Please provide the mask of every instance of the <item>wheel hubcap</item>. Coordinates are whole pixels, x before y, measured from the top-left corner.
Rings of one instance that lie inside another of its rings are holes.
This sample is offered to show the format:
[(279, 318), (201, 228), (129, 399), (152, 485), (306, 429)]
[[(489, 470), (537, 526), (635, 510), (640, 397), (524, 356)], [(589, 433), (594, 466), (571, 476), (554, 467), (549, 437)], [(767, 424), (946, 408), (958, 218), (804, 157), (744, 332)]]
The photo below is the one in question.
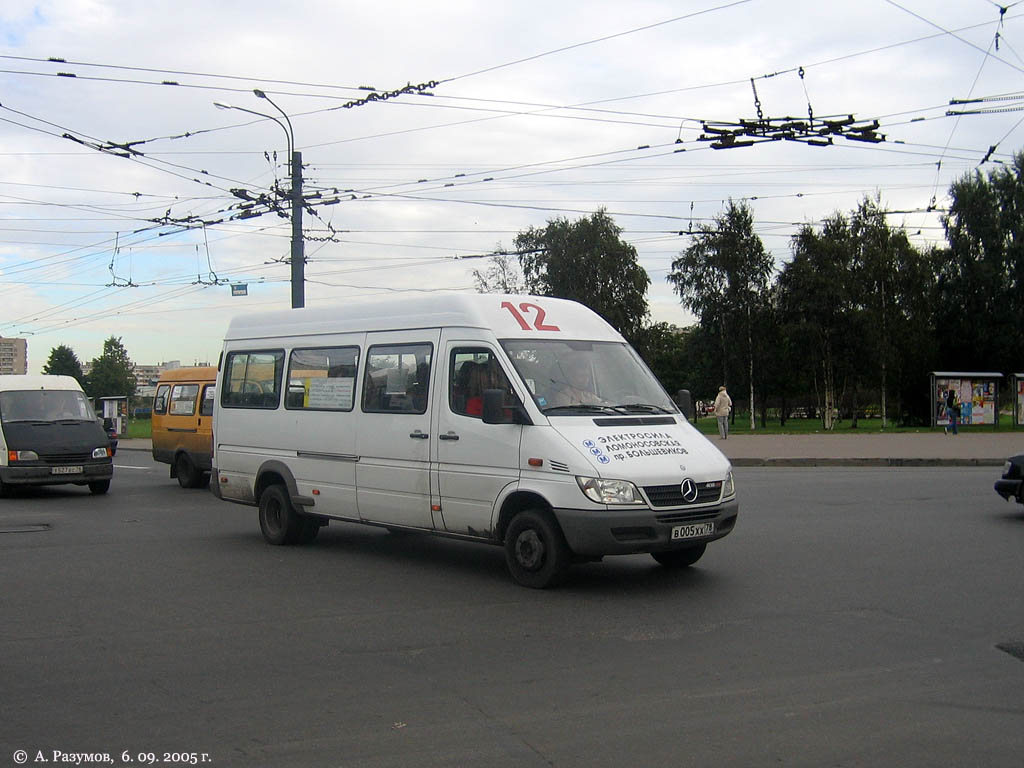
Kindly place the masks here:
[(537, 570), (543, 562), (545, 551), (544, 544), (535, 531), (531, 529), (522, 532), (517, 538), (515, 549), (517, 562), (524, 568), (530, 570)]
[(268, 505), (267, 512), (267, 521), (273, 529), (281, 529), (281, 509), (279, 504), (273, 502)]

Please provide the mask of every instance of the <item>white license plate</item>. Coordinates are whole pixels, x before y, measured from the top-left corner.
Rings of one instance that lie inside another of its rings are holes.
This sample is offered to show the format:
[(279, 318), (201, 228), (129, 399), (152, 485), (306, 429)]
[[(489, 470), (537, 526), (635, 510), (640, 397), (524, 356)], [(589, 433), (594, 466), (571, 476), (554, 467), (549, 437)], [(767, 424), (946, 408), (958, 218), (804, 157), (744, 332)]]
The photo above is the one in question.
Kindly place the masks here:
[(82, 466), (59, 466), (55, 467), (51, 467), (51, 474), (80, 474), (84, 471)]
[(707, 522), (705, 523), (700, 523), (677, 526), (672, 528), (671, 537), (672, 540), (686, 539), (710, 535), (714, 533), (714, 522)]

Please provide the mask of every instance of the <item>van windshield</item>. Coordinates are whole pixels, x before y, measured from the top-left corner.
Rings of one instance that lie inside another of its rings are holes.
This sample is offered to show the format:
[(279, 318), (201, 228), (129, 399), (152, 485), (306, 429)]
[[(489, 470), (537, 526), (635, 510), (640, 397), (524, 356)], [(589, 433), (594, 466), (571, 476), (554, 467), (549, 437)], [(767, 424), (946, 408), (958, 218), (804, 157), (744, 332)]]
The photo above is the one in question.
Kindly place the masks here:
[(26, 421), (45, 422), (78, 421), (95, 421), (96, 418), (82, 392), (73, 390), (29, 390), (25, 391), (8, 391), (0, 392), (0, 421), (7, 423)]
[(526, 384), (539, 408), (548, 415), (572, 415), (660, 413), (678, 413), (678, 409), (636, 352), (625, 343), (514, 339), (501, 342), (519, 375)]

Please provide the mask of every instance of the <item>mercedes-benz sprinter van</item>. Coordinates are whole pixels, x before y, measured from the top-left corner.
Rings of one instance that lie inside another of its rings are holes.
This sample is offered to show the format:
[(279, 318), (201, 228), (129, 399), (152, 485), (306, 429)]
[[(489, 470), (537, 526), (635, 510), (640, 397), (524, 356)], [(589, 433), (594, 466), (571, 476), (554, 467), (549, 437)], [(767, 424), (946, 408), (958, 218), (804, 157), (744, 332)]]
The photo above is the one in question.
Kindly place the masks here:
[(730, 463), (682, 414), (635, 351), (604, 320), (584, 306), (564, 299), (463, 293), (244, 315), (229, 323), (219, 368), (214, 421), (213, 492), (225, 500), (258, 506), (262, 534), (272, 545), (308, 542), (332, 519), (503, 545), (511, 577), (527, 587), (545, 587), (557, 582), (569, 564), (615, 554), (648, 553), (666, 567), (686, 567), (701, 558), (708, 543), (727, 535), (736, 524), (738, 505)]

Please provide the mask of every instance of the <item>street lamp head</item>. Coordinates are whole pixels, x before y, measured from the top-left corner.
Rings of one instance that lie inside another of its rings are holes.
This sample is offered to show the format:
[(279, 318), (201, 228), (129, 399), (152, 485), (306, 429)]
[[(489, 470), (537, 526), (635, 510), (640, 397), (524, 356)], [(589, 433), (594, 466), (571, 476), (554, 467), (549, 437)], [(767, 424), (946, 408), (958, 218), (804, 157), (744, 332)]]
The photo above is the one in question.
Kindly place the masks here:
[(253, 88), (253, 92), (258, 98), (265, 99), (267, 98), (266, 93), (259, 89), (258, 89)]
[(219, 109), (229, 110), (235, 108), (233, 106), (223, 102), (214, 102), (214, 106)]

